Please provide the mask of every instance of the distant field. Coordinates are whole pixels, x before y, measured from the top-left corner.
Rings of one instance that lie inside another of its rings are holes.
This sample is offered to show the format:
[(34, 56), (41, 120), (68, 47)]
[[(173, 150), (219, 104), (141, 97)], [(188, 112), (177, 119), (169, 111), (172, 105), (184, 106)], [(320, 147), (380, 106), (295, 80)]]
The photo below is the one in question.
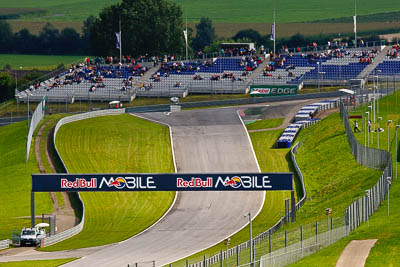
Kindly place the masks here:
[(23, 69), (31, 69), (50, 70), (55, 69), (58, 65), (62, 63), (66, 66), (79, 61), (83, 61), (84, 57), (82, 56), (74, 56), (52, 55), (32, 55), (10, 54), (0, 54), (0, 70), (7, 64), (11, 65), (12, 69), (18, 69), (19, 67), (23, 67)]
[[(72, 173), (169, 173), (174, 172), (168, 127), (142, 120), (127, 114), (116, 116), (107, 116), (84, 120), (68, 124), (62, 127), (57, 135), (57, 146), (68, 169)], [(102, 245), (120, 241), (128, 238), (146, 229), (156, 221), (168, 210), (175, 196), (175, 192), (93, 192), (89, 193), (82, 193), (81, 196), (85, 204), (85, 214), (86, 218), (83, 231), (74, 237), (44, 249), (50, 251)]]
[[(173, 0), (183, 7), (184, 12), (190, 21), (198, 21), (200, 17), (205, 16), (209, 17), (216, 22), (252, 22), (271, 22), (273, 19), (273, 7), (276, 6), (276, 17), (278, 22), (295, 22), (319, 20), (330, 18), (351, 17), (354, 13), (354, 2), (345, 0), (332, 1), (326, 0), (319, 1), (315, 0), (297, 1), (299, 0), (288, 0), (281, 4), (277, 1), (271, 0), (248, 0), (245, 2), (238, 0), (221, 0), (217, 1), (211, 0), (194, 1), (190, 0)], [(119, 2), (118, 0), (97, 0), (96, 2), (89, 0), (75, 0), (63, 1), (41, 0), (21, 0), (17, 1), (1, 1), (0, 8), (38, 8), (47, 10), (47, 14), (35, 18), (35, 20), (52, 21), (81, 21), (85, 19), (90, 15), (97, 15), (100, 10), (105, 6)], [(365, 0), (358, 3), (357, 13), (360, 15), (399, 11), (400, 7), (397, 0), (387, 0), (381, 1)]]

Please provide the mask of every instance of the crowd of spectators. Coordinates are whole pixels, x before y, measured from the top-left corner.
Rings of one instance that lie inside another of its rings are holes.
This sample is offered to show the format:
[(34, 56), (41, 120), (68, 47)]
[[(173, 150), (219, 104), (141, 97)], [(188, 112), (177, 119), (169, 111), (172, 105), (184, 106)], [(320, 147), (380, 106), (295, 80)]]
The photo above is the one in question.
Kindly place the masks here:
[(392, 59), (394, 59), (400, 57), (400, 45), (398, 44), (396, 44), (392, 46), (392, 49), (387, 51), (387, 56)]

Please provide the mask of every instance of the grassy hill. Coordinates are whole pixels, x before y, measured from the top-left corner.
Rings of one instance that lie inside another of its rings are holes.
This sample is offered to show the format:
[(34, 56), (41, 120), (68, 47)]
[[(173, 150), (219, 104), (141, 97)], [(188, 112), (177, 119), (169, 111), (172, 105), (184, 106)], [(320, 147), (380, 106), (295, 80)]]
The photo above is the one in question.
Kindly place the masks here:
[[(12, 229), (20, 230), (23, 227), (30, 226), (30, 204), (31, 174), (39, 172), (33, 152), (28, 163), (25, 162), (27, 128), (26, 121), (10, 125), (0, 127), (0, 219), (0, 240), (7, 239), (11, 239)], [(48, 193), (35, 193), (35, 202), (36, 214), (49, 213), (53, 210), (52, 202)]]
[(82, 62), (85, 58), (82, 56), (74, 56), (52, 55), (32, 55), (10, 54), (0, 54), (0, 70), (7, 64), (11, 65), (12, 69), (19, 69), (20, 66), (24, 70), (36, 69), (41, 70), (51, 70), (56, 69), (59, 64), (63, 64), (67, 67), (70, 67), (70, 65), (78, 62)]
[[(387, 201), (384, 201), (379, 209), (369, 220), (369, 227), (364, 223), (347, 237), (331, 246), (311, 256), (305, 258), (291, 266), (335, 266), (336, 262), (345, 246), (353, 239), (379, 239), (371, 251), (365, 266), (369, 267), (374, 266), (398, 266), (400, 261), (400, 254), (398, 253), (400, 246), (400, 186), (398, 178), (393, 180), (392, 186), (390, 190), (390, 217), (387, 213)], [(400, 167), (400, 162), (395, 163), (395, 147), (400, 145), (395, 143), (394, 132), (394, 126), (400, 124), (400, 91), (396, 94), (385, 98), (380, 101), (380, 111), (379, 116), (383, 116), (383, 123), (392, 118), (393, 122), (390, 128), (390, 149), (393, 156), (393, 163)], [(380, 135), (380, 144), (381, 148), (385, 149), (387, 145), (387, 137), (386, 132)], [(363, 145), (364, 139), (364, 133), (360, 133), (355, 135)], [(360, 109), (353, 112), (355, 114), (360, 114), (366, 110)], [(310, 172), (310, 168), (303, 166), (305, 172)], [(357, 190), (361, 196), (364, 190)], [(374, 142), (373, 147), (377, 147), (377, 142)], [(377, 177), (372, 180), (376, 181)]]
[[(116, 116), (107, 116), (84, 120), (68, 124), (60, 128), (56, 141), (57, 146), (68, 169), (72, 173), (146, 173), (154, 172), (165, 173), (174, 172), (168, 127), (152, 123), (126, 114)], [(75, 237), (47, 248), (44, 250), (59, 250), (101, 245), (124, 240), (144, 230), (160, 218), (170, 207), (176, 192), (94, 192), (80, 194), (85, 204), (86, 219), (83, 231)]]
[[(295, 0), (288, 0), (283, 3), (273, 0), (261, 1), (263, 0), (249, 0), (245, 2), (238, 0), (221, 0), (217, 1), (209, 0), (194, 1), (188, 0), (172, 0), (183, 7), (184, 13), (190, 21), (198, 21), (200, 17), (205, 16), (209, 17), (216, 22), (269, 22), (273, 21), (273, 7), (276, 6), (276, 17), (278, 22), (297, 22), (319, 20), (330, 18), (351, 17), (354, 13), (354, 2), (344, 0), (332, 1), (324, 0), (320, 1), (314, 0), (299, 1)], [(120, 2), (117, 0), (99, 0), (95, 1), (87, 0), (54, 1), (46, 0), (21, 0), (19, 1), (3, 1), (0, 4), (0, 14), (10, 10), (15, 14), (20, 9), (21, 16), (25, 19), (33, 20), (56, 21), (82, 21), (90, 15), (97, 15), (100, 10), (105, 6)], [(395, 0), (387, 0), (381, 1), (365, 0), (358, 3), (357, 14), (362, 15), (398, 11), (400, 8)], [(30, 10), (34, 11), (38, 9), (47, 11), (47, 14), (38, 13), (36, 17), (34, 12), (29, 12)]]

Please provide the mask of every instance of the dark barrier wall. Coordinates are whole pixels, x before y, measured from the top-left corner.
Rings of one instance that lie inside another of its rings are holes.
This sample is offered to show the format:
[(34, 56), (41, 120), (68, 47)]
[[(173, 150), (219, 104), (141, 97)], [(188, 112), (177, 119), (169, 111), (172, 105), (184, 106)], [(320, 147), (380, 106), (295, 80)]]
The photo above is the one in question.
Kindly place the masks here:
[[(270, 102), (287, 101), (291, 101), (307, 99), (338, 97), (343, 96), (343, 93), (339, 92), (329, 92), (325, 93), (305, 94), (286, 96), (260, 97), (256, 98), (248, 98), (238, 99), (224, 100), (206, 101), (178, 103), (183, 108), (192, 108), (212, 106), (240, 105), (249, 104), (253, 104)], [(154, 105), (152, 106), (130, 107), (126, 107), (126, 112), (129, 113), (158, 112), (170, 111), (170, 105)]]
[(248, 190), (252, 191), (257, 190), (293, 190), (292, 185), (293, 173), (229, 173), (217, 174), (212, 174), (32, 174), (32, 192), (50, 192), (69, 191), (73, 192), (80, 191), (227, 191)]

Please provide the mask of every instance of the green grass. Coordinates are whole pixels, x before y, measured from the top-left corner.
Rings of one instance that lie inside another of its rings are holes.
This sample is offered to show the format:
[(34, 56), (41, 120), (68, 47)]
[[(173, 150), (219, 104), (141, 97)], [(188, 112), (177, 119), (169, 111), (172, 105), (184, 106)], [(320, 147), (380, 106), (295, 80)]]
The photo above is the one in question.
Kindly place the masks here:
[[(142, 173), (155, 172), (166, 173), (174, 171), (171, 150), (168, 127), (152, 123), (126, 114), (115, 116), (107, 116), (71, 123), (61, 127), (57, 136), (57, 146), (68, 169), (72, 173)], [(85, 204), (85, 226), (81, 233), (72, 238), (44, 249), (51, 251), (65, 249), (70, 249), (101, 245), (124, 240), (142, 231), (151, 225), (161, 217), (171, 205), (176, 192), (93, 192), (80, 194)]]
[[(348, 17), (354, 15), (354, 2), (350, 2), (345, 0), (339, 0), (335, 2), (325, 0), (323, 1), (311, 0), (305, 1), (287, 0), (284, 5), (280, 5), (272, 0), (265, 1), (257, 0), (248, 0), (245, 5), (240, 0), (222, 0), (218, 1), (206, 0), (199, 1), (181, 0), (172, 0), (182, 6), (185, 15), (191, 21), (199, 21), (200, 17), (206, 16), (211, 18), (216, 22), (269, 22), (273, 21), (273, 7), (276, 6), (276, 18), (278, 23), (320, 20), (330, 18)], [(0, 4), (0, 8), (39, 8), (47, 10), (46, 16), (39, 16), (35, 18), (31, 15), (25, 18), (28, 19), (42, 21), (82, 21), (90, 15), (97, 15), (100, 10), (105, 6), (119, 2), (118, 0), (99, 0), (95, 2), (88, 0), (80, 0), (60, 1), (42, 0), (38, 1), (32, 0), (22, 0), (18, 1), (4, 1)], [(357, 6), (357, 14), (362, 15), (398, 11), (399, 8), (395, 0), (376, 1), (370, 0), (365, 0)]]
[(75, 258), (70, 258), (66, 259), (62, 259), (46, 260), (42, 260), (22, 261), (14, 262), (0, 263), (0, 267), (50, 267), (59, 266), (75, 260), (77, 259)]
[(274, 128), (279, 126), (283, 123), (284, 119), (285, 118), (278, 118), (276, 119), (263, 119), (246, 125), (247, 130), (252, 130), (265, 129)]
[[(400, 187), (398, 178), (393, 181), (390, 191), (390, 216), (387, 215), (387, 201), (384, 201), (378, 210), (369, 220), (369, 227), (364, 223), (347, 237), (327, 248), (315, 254), (303, 259), (292, 266), (335, 266), (336, 262), (345, 246), (353, 239), (359, 240), (364, 239), (379, 239), (371, 250), (365, 266), (398, 266), (400, 259), (400, 255), (398, 252), (400, 248), (400, 215)], [(379, 116), (382, 116), (385, 123), (389, 119), (393, 119), (395, 125), (400, 123), (400, 91), (396, 95), (392, 95), (380, 101), (380, 111)], [(394, 125), (390, 127), (390, 149), (393, 156), (394, 154), (396, 145), (394, 141)], [(386, 132), (380, 135), (380, 143), (381, 149), (387, 147), (386, 136)], [(356, 134), (362, 145), (364, 141), (364, 133)], [(355, 114), (360, 114), (363, 109), (359, 109), (350, 113)], [(377, 142), (374, 142), (373, 147), (377, 147)], [(400, 164), (397, 162), (399, 168)]]
[[(257, 132), (249, 133), (255, 150), (260, 167), (263, 172), (286, 172), (293, 171), (291, 163), (286, 159), (290, 149), (277, 149), (273, 147), (283, 130), (275, 130), (273, 131)], [(270, 191), (266, 193), (264, 206), (258, 216), (252, 221), (253, 229), (253, 235), (254, 237), (263, 232), (275, 224), (279, 219), (281, 217), (284, 210), (284, 199), (290, 197), (290, 192), (280, 191)], [(201, 261), (204, 254), (208, 257), (226, 249), (224, 242), (222, 242), (208, 249), (187, 258), (190, 263)], [(249, 239), (249, 231), (248, 227), (246, 227), (231, 237), (231, 244), (228, 248), (233, 247), (246, 241)], [(182, 266), (186, 258), (177, 263), (178, 266)], [(301, 194), (298, 190), (296, 185), (296, 193)], [(243, 263), (247, 262), (243, 257)]]
[(44, 70), (51, 70), (56, 69), (59, 64), (63, 63), (67, 68), (71, 64), (79, 61), (83, 61), (84, 57), (82, 56), (75, 56), (53, 55), (32, 55), (10, 54), (0, 54), (0, 70), (8, 63), (13, 69), (19, 69), (19, 67), (22, 67), (22, 70), (29, 70), (33, 69)]
[[(39, 173), (34, 154), (31, 149), (31, 157), (27, 164), (25, 160), (26, 150), (26, 143), (27, 127), (26, 122), (21, 122), (10, 125), (0, 127), (0, 153), (1, 157), (0, 164), (0, 216), (1, 220), (0, 227), (0, 240), (11, 238), (11, 233), (13, 229), (19, 230), (23, 227), (30, 226), (30, 203), (31, 173)], [(35, 202), (36, 214), (49, 213), (53, 211), (52, 203), (48, 193), (35, 193)]]

